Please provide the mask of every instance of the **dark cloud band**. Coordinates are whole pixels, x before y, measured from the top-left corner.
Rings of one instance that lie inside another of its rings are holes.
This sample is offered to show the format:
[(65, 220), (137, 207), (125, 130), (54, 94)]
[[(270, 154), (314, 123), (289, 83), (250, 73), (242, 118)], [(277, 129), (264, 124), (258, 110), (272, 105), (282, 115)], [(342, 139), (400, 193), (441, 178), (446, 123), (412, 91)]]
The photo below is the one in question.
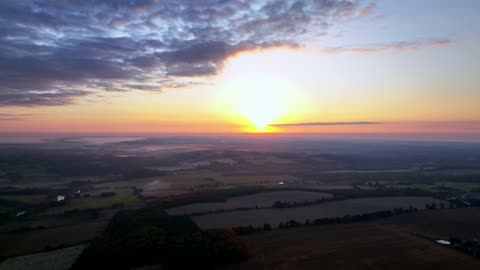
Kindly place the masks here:
[(376, 125), (383, 124), (383, 122), (374, 122), (362, 121), (358, 121), (356, 122), (315, 122), (295, 123), (275, 124), (269, 126), (284, 127), (307, 126), (335, 126), (356, 125)]
[(129, 0), (107, 1), (81, 0), (59, 1), (42, 0), (20, 1), (0, 1), (0, 106), (49, 106), (70, 104), (75, 98), (99, 91), (160, 91), (166, 88), (174, 88), (186, 85), (184, 76), (191, 78), (191, 83), (200, 83), (199, 78), (215, 74), (221, 69), (225, 60), (233, 55), (250, 50), (263, 49), (279, 46), (297, 46), (310, 37), (323, 33), (336, 23), (369, 13), (374, 7), (347, 0), (270, 0), (234, 1), (198, 0), (192, 1), (170, 0)]

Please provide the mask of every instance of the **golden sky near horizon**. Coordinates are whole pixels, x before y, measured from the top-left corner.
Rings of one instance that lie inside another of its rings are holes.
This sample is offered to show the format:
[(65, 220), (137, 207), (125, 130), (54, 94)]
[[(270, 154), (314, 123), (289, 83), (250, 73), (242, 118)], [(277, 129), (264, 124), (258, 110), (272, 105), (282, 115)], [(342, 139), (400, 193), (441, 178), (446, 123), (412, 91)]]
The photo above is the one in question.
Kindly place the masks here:
[[(61, 132), (84, 133), (92, 132), (161, 133), (227, 133), (250, 132), (321, 133), (442, 133), (480, 134), (480, 76), (476, 75), (480, 67), (480, 40), (463, 27), (478, 19), (468, 7), (455, 7), (456, 12), (448, 12), (453, 4), (446, 1), (439, 2), (439, 9), (425, 18), (428, 4), (421, 4), (414, 13), (407, 5), (387, 1), (368, 5), (359, 4), (357, 11), (347, 10), (353, 14), (341, 19), (326, 17), (317, 20), (332, 20), (330, 28), (304, 39), (292, 37), (297, 46), (291, 46), (288, 39), (274, 46), (252, 45), (245, 46), (240, 42), (227, 49), (217, 43), (195, 47), (197, 54), (190, 55), (188, 50), (171, 53), (173, 46), (160, 53), (150, 55), (154, 60), (142, 58), (142, 72), (127, 80), (88, 79), (88, 83), (64, 82), (57, 78), (51, 79), (44, 90), (26, 90), (21, 80), (30, 83), (30, 77), (22, 77), (10, 83), (16, 90), (0, 96), (0, 131), (5, 132)], [(149, 69), (151, 60), (168, 63), (163, 73), (156, 73)], [(72, 90), (50, 90), (52, 79), (62, 88), (69, 83)], [(266, 33), (259, 38), (263, 42), (277, 38)], [(136, 72), (138, 66), (128, 66), (129, 73)], [(118, 28), (113, 34), (123, 33), (128, 28)], [(178, 62), (187, 56), (195, 62)], [(32, 72), (24, 66), (18, 73)], [(439, 25), (427, 21), (443, 19)], [(310, 25), (304, 30), (311, 32), (315, 25)], [(165, 78), (164, 72), (174, 73)], [(410, 27), (424, 23), (416, 29)], [(451, 25), (442, 28), (444, 22)], [(474, 6), (474, 2), (465, 1)]]

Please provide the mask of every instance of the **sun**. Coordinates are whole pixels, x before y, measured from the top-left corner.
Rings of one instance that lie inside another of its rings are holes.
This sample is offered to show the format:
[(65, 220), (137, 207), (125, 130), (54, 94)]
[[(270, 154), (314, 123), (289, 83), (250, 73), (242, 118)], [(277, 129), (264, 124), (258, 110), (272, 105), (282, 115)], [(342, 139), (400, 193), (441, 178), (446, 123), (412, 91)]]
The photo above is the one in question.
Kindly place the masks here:
[(290, 84), (285, 80), (281, 78), (262, 76), (254, 76), (236, 81), (234, 89), (234, 93), (235, 99), (234, 104), (235, 108), (238, 112), (251, 125), (246, 130), (257, 132), (270, 132), (274, 130), (269, 124), (273, 123), (288, 112), (290, 106), (289, 101), (289, 97), (291, 90)]
[(284, 128), (276, 127), (271, 124), (294, 122), (308, 114), (308, 107), (304, 100), (304, 88), (298, 78), (280, 67), (278, 60), (285, 55), (293, 59), (298, 55), (290, 50), (278, 49), (279, 50), (257, 52), (242, 54), (231, 59), (227, 62), (222, 72), (214, 83), (219, 86), (213, 102), (217, 114), (225, 123), (231, 124), (232, 130), (239, 131), (262, 133), (271, 132), (282, 132)]

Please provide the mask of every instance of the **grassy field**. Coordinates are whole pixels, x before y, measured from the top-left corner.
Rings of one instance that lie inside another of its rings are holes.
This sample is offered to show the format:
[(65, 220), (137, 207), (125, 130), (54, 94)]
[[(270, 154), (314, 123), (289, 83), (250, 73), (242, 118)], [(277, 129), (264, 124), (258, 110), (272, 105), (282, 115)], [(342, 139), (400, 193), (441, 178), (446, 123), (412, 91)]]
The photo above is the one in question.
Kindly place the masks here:
[[(50, 208), (42, 215), (48, 215), (61, 214), (67, 211), (78, 209), (80, 210), (85, 209), (98, 209), (111, 208), (112, 205), (122, 203), (126, 206), (133, 205), (138, 203), (138, 199), (133, 194), (132, 189), (114, 189), (110, 190), (104, 190), (92, 192), (91, 193), (93, 197), (85, 198), (72, 199), (67, 201), (66, 205)], [(118, 194), (114, 196), (108, 197), (100, 197), (100, 193), (108, 191), (112, 191)]]
[(105, 189), (116, 188), (135, 187), (143, 190), (142, 194), (145, 196), (164, 196), (170, 194), (177, 194), (180, 192), (189, 192), (193, 189), (204, 188), (215, 188), (215, 186), (234, 186), (257, 185), (278, 185), (279, 181), (289, 182), (298, 180), (295, 176), (282, 174), (252, 174), (245, 170), (238, 171), (234, 173), (222, 173), (203, 169), (201, 170), (193, 170), (180, 172), (163, 176), (158, 176), (133, 180), (127, 181), (123, 181), (109, 182), (94, 184), (94, 189)]
[(80, 254), (85, 249), (86, 245), (82, 243), (82, 245), (75, 246), (62, 249), (28, 255), (10, 258), (1, 263), (0, 264), (0, 270), (68, 270)]
[(226, 228), (238, 226), (249, 226), (247, 225), (260, 226), (266, 223), (276, 227), (281, 222), (292, 220), (303, 222), (307, 219), (313, 220), (318, 218), (331, 217), (340, 217), (346, 215), (360, 214), (378, 211), (390, 210), (394, 208), (407, 208), (410, 206), (420, 209), (425, 208), (425, 204), (435, 202), (438, 204), (442, 201), (427, 197), (379, 197), (377, 198), (367, 198), (353, 199), (329, 202), (302, 207), (279, 209), (263, 209), (248, 211), (227, 212), (200, 216), (195, 216), (194, 221), (202, 228)]
[(291, 164), (295, 162), (289, 159), (280, 158), (275, 156), (244, 156), (242, 159), (247, 163), (249, 164), (256, 165), (278, 164)]
[(55, 228), (49, 228), (41, 230), (36, 230), (24, 232), (18, 232), (0, 233), (0, 256), (15, 256), (27, 254), (44, 250), (47, 247), (57, 247), (63, 245), (67, 246), (81, 243), (91, 240), (97, 236), (103, 231), (107, 224), (108, 220), (96, 220), (98, 221), (86, 222), (74, 225)]
[(178, 215), (189, 214), (199, 212), (205, 212), (217, 210), (224, 210), (242, 208), (269, 207), (271, 207), (276, 201), (287, 202), (304, 202), (315, 201), (324, 198), (332, 198), (331, 194), (316, 192), (294, 191), (277, 191), (275, 192), (265, 192), (251, 195), (235, 197), (229, 199), (225, 202), (211, 203), (197, 203), (168, 209), (167, 212), (172, 215)]
[(256, 234), (244, 237), (250, 253), (249, 261), (242, 264), (229, 266), (225, 268), (231, 270), (254, 269), (281, 269), (285, 270), (294, 269), (323, 269), (352, 270), (366, 269), (373, 270), (396, 269), (400, 270), (409, 269), (439, 270), (444, 269), (480, 269), (480, 260), (447, 248), (428, 240), (416, 237), (409, 233), (387, 226), (381, 226), (373, 223), (365, 224), (332, 225), (317, 227), (310, 227), (275, 231)]

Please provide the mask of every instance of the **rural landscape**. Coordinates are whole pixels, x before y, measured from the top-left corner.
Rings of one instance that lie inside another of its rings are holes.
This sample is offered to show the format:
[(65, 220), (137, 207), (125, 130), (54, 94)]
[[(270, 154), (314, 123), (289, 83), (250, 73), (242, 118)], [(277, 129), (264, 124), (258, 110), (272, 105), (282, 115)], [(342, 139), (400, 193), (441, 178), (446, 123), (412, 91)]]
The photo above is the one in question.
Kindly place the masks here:
[(7, 0), (0, 0), (0, 270), (391, 270), (480, 270), (480, 0)]
[[(115, 221), (147, 220), (134, 226), (144, 227), (157, 218), (162, 221), (153, 227), (165, 230), (167, 235), (187, 234), (197, 231), (227, 230), (246, 251), (238, 258), (231, 260), (242, 262), (248, 254), (248, 262), (232, 265), (236, 269), (277, 269), (281, 267), (313, 269), (332, 252), (339, 257), (329, 266), (341, 269), (354, 269), (358, 267), (339, 264), (357, 256), (368, 259), (356, 261), (380, 270), (386, 257), (367, 255), (382, 251), (399, 253), (427, 249), (427, 257), (421, 252), (396, 263), (400, 269), (407, 267), (421, 267), (433, 263), (454, 267), (460, 260), (468, 270), (478, 267), (480, 216), (477, 211), (480, 204), (480, 145), (473, 143), (414, 142), (394, 141), (387, 142), (331, 140), (308, 138), (269, 138), (241, 136), (186, 137), (88, 137), (49, 139), (36, 138), (29, 142), (2, 144), (0, 158), (0, 189), (1, 211), (0, 252), (3, 261), (0, 269), (24, 269), (25, 265), (43, 265), (44, 269), (68, 269), (78, 259), (80, 269), (92, 267), (89, 262), (102, 260), (94, 252), (106, 257), (104, 248), (114, 244), (105, 235), (119, 225)], [(139, 261), (119, 261), (118, 269), (164, 263), (167, 258), (158, 261), (143, 258)], [(120, 251), (108, 249), (113, 259), (117, 252), (132, 253), (137, 247), (133, 244)], [(120, 219), (123, 215), (139, 215), (141, 217)], [(155, 232), (147, 232), (147, 239), (154, 239)], [(449, 245), (438, 244), (441, 240), (448, 241)], [(106, 265), (111, 265), (111, 261), (104, 259)], [(219, 261), (217, 267), (227, 263)]]

